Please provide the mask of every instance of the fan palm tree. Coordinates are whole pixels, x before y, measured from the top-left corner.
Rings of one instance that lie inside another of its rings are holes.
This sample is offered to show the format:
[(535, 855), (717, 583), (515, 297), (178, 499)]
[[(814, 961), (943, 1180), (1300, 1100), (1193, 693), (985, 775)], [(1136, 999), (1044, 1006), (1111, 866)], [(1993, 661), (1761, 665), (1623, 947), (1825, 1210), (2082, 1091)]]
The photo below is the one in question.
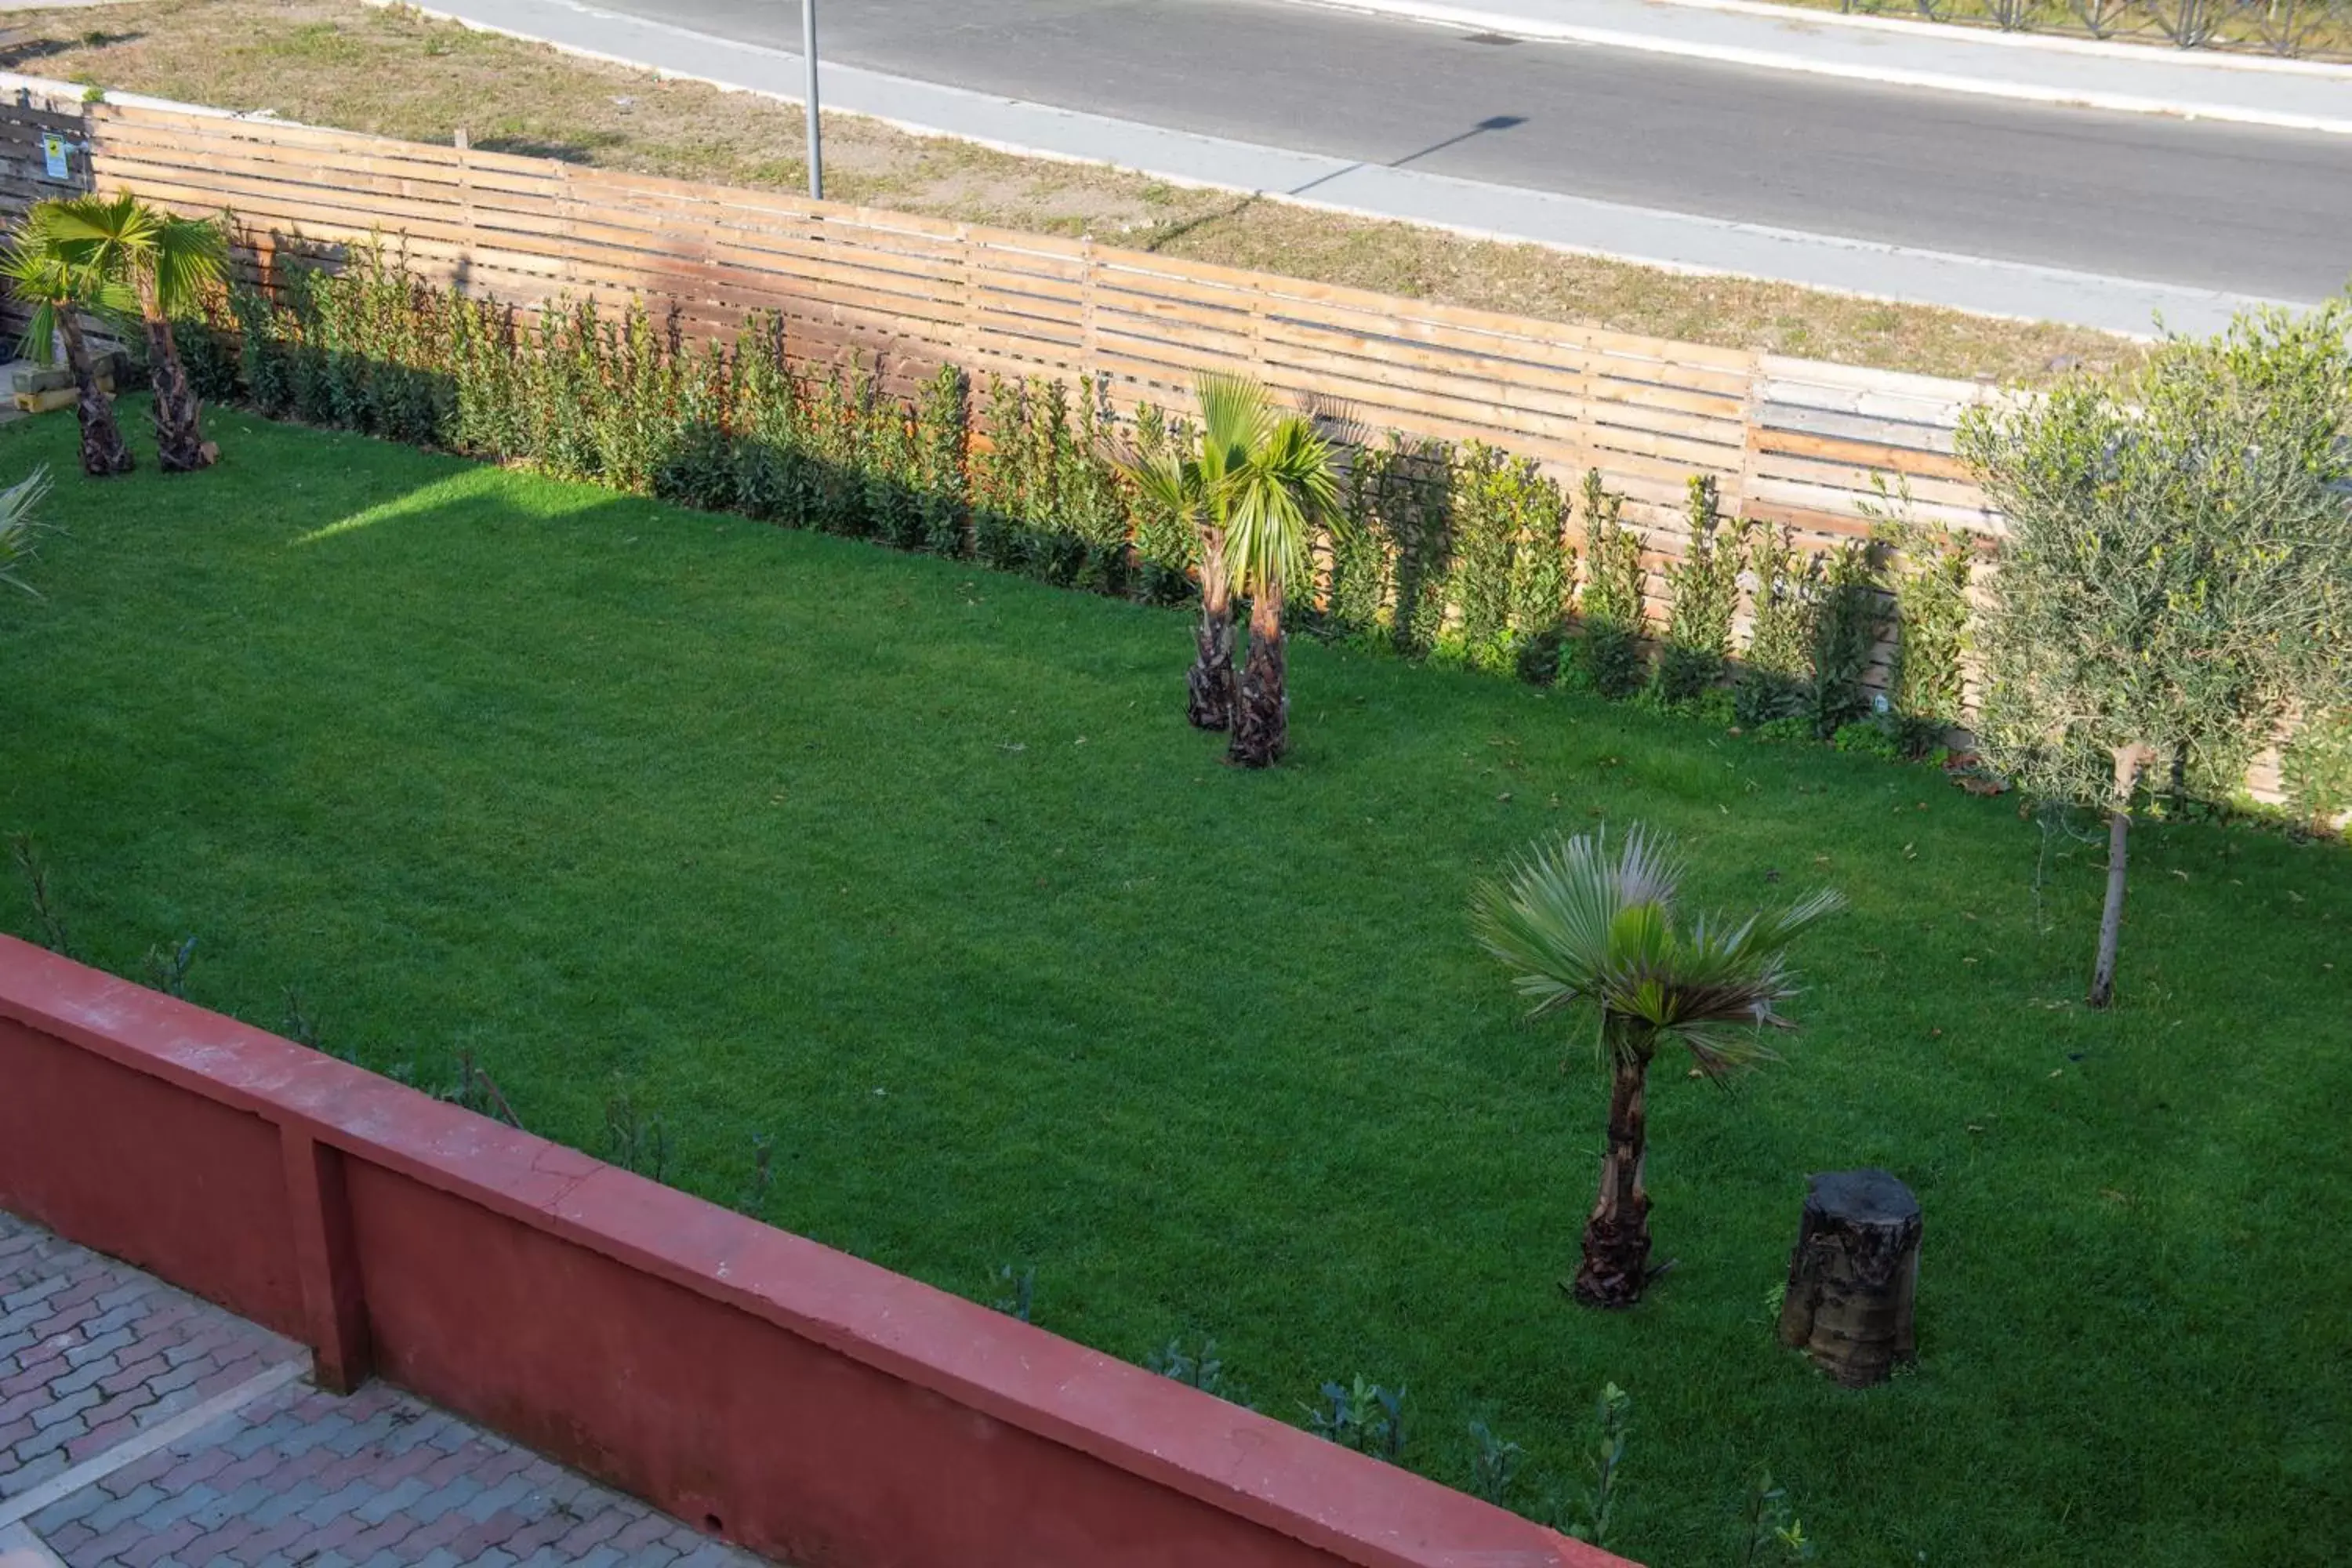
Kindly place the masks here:
[(60, 343), (77, 385), (81, 467), (87, 475), (105, 477), (129, 472), (135, 463), (120, 430), (110, 398), (100, 386), (96, 365), (81, 326), (84, 312), (120, 315), (136, 307), (130, 289), (94, 270), (72, 263), (47, 234), (43, 219), (47, 202), (34, 206), (9, 237), (0, 269), (11, 291), (33, 309), (21, 347), (25, 357), (45, 363), (53, 363)]
[(171, 324), (173, 316), (194, 309), (226, 269), (226, 241), (218, 223), (184, 217), (147, 205), (127, 191), (110, 197), (92, 195), (43, 203), (39, 217), (45, 236), (69, 264), (131, 289), (146, 332), (153, 389), (159, 467), (167, 472), (189, 471), (207, 466), (217, 454), (203, 438), (198, 404), (177, 351)]
[(51, 489), (47, 466), (38, 468), (14, 486), (0, 491), (0, 584), (37, 598), (41, 595), (19, 574), (19, 568), (31, 563), (36, 553), (36, 532), (41, 526), (35, 515)]
[(1516, 973), (1518, 991), (1534, 1000), (1533, 1017), (1583, 1005), (1595, 1015), (1599, 1049), (1613, 1075), (1599, 1195), (1583, 1231), (1581, 1265), (1569, 1286), (1578, 1300), (1603, 1308), (1637, 1303), (1650, 1277), (1649, 1198), (1644, 1186), (1646, 1074), (1660, 1046), (1681, 1045), (1704, 1076), (1718, 1081), (1770, 1056), (1762, 1045), (1762, 1029), (1792, 1027), (1776, 1008), (1795, 993), (1786, 951), (1800, 932), (1843, 905), (1841, 895), (1825, 889), (1788, 907), (1739, 921), (1678, 920), (1675, 901), (1683, 869), (1669, 838), (1634, 826), (1612, 857), (1604, 831), (1538, 844), (1515, 860), (1502, 881), (1483, 883), (1474, 894), (1473, 926), (1481, 943)]
[(1283, 623), (1286, 596), (1294, 585), (1312, 583), (1312, 551), (1318, 531), (1340, 526), (1333, 450), (1304, 416), (1267, 414), (1260, 420), (1259, 437), (1234, 475), (1224, 546), (1234, 591), (1249, 596), (1251, 606), (1249, 647), (1238, 694), (1228, 760), (1242, 766), (1265, 767), (1277, 762), (1287, 749), (1286, 642)]
[(1195, 392), (1202, 420), (1188, 450), (1171, 443), (1159, 451), (1121, 462), (1121, 470), (1147, 499), (1169, 510), (1195, 529), (1200, 544), (1202, 615), (1196, 639), (1196, 659), (1188, 673), (1188, 719), (1196, 728), (1222, 731), (1233, 726), (1235, 705), (1234, 641), (1231, 575), (1227, 567), (1226, 530), (1238, 478), (1273, 423), (1264, 391), (1244, 378), (1205, 372), (1196, 378)]

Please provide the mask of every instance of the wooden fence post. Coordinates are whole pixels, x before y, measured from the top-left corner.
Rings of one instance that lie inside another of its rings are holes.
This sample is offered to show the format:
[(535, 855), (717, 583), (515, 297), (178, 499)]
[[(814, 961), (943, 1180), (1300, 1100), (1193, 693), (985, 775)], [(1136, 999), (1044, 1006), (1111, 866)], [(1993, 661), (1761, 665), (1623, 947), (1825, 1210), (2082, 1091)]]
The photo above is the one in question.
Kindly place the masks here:
[(465, 234), (466, 254), (460, 260), (458, 268), (461, 279), (470, 275), (473, 253), (478, 244), (471, 178), (470, 142), (467, 131), (462, 126), (454, 132), (454, 143), (457, 153), (459, 223)]
[(971, 362), (981, 351), (981, 332), (977, 299), (975, 247), (969, 225), (958, 224), (955, 229), (957, 269), (956, 285), (957, 319), (953, 331), (956, 352), (964, 363), (967, 375), (971, 374)]
[(1098, 349), (1097, 331), (1097, 261), (1094, 241), (1090, 236), (1080, 240), (1081, 279), (1081, 372), (1090, 384), (1097, 367)]

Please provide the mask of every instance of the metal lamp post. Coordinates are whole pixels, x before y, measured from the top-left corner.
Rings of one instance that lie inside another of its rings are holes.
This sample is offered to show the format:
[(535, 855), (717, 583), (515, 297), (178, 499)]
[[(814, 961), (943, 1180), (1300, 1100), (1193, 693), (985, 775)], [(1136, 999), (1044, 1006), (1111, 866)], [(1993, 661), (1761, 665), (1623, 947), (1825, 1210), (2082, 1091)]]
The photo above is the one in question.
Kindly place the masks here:
[(805, 84), (804, 91), (809, 190), (813, 199), (822, 200), (824, 196), (819, 102), (816, 19), (816, 0), (802, 0)]

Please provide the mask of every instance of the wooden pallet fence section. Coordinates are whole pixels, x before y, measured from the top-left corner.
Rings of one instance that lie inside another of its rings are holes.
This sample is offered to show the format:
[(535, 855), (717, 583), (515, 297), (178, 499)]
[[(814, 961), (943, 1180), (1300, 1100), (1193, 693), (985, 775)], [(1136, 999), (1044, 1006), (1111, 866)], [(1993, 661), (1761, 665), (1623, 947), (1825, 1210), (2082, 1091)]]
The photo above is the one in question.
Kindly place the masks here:
[(1748, 516), (1788, 525), (1822, 544), (1867, 532), (1870, 508), (1889, 509), (1907, 490), (1909, 516), (1973, 532), (1998, 533), (1999, 522), (1954, 451), (1955, 430), (1965, 408), (1994, 398), (1993, 389), (1970, 384), (1760, 355), (1745, 437), (1747, 475), (1744, 492)]
[[(89, 188), (89, 158), (84, 145), (86, 124), (81, 104), (61, 103), (24, 91), (0, 94), (0, 208), (12, 212), (38, 200), (57, 195), (77, 194)], [(51, 177), (44, 142), (52, 135), (65, 142), (65, 178)]]

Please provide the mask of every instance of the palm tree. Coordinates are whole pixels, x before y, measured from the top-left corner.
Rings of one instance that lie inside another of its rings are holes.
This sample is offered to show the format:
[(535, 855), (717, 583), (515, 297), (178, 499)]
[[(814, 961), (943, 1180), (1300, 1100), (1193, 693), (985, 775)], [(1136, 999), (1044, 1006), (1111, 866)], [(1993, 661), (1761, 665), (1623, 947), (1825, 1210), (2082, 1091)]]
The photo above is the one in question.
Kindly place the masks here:
[(127, 314), (136, 302), (127, 289), (86, 268), (73, 265), (47, 234), (43, 220), (49, 203), (36, 204), (9, 237), (5, 257), (0, 257), (0, 273), (15, 294), (33, 308), (21, 349), (25, 356), (43, 363), (53, 363), (60, 342), (77, 386), (82, 468), (93, 478), (130, 472), (135, 462), (122, 437), (110, 396), (100, 387), (96, 365), (81, 327), (82, 313)]
[(1338, 528), (1340, 520), (1333, 452), (1304, 416), (1268, 414), (1259, 420), (1259, 437), (1234, 475), (1224, 552), (1234, 589), (1251, 601), (1249, 648), (1238, 695), (1228, 761), (1246, 767), (1269, 767), (1287, 751), (1286, 644), (1282, 620), (1286, 593), (1295, 584), (1312, 583), (1312, 552), (1318, 531)]
[(1234, 642), (1225, 534), (1236, 479), (1272, 423), (1263, 390), (1246, 380), (1228, 374), (1202, 373), (1194, 384), (1202, 421), (1189, 451), (1173, 444), (1120, 463), (1121, 470), (1147, 498), (1193, 526), (1200, 539), (1202, 615), (1196, 639), (1196, 659), (1188, 673), (1188, 719), (1196, 728), (1223, 731), (1232, 727), (1235, 707)]
[(48, 470), (44, 465), (7, 489), (0, 491), (0, 584), (38, 598), (38, 592), (19, 574), (18, 568), (30, 563), (36, 553), (36, 531), (42, 527), (35, 516), (50, 490)]
[(1605, 1308), (1637, 1303), (1650, 1277), (1649, 1199), (1644, 1186), (1646, 1073), (1661, 1044), (1681, 1044), (1700, 1073), (1718, 1081), (1770, 1056), (1760, 1041), (1763, 1027), (1790, 1028), (1776, 1005), (1795, 994), (1785, 952), (1795, 936), (1843, 903), (1836, 892), (1823, 889), (1785, 909), (1758, 913), (1737, 924), (1700, 917), (1683, 926), (1674, 906), (1683, 869), (1670, 838), (1635, 825), (1611, 858), (1604, 831), (1538, 844), (1513, 862), (1504, 881), (1481, 883), (1474, 895), (1473, 924), (1481, 944), (1517, 973), (1517, 989), (1535, 1002), (1532, 1017), (1583, 1005), (1597, 1014), (1598, 1047), (1613, 1074), (1600, 1194), (1583, 1231), (1581, 1265), (1569, 1287), (1579, 1301)]
[(195, 307), (222, 275), (226, 260), (226, 238), (216, 222), (185, 218), (148, 205), (126, 191), (111, 197), (84, 196), (43, 203), (42, 225), (50, 241), (69, 264), (126, 286), (133, 292), (146, 332), (153, 389), (159, 468), (167, 472), (191, 471), (207, 466), (218, 454), (203, 438), (198, 404), (176, 349), (170, 320)]

